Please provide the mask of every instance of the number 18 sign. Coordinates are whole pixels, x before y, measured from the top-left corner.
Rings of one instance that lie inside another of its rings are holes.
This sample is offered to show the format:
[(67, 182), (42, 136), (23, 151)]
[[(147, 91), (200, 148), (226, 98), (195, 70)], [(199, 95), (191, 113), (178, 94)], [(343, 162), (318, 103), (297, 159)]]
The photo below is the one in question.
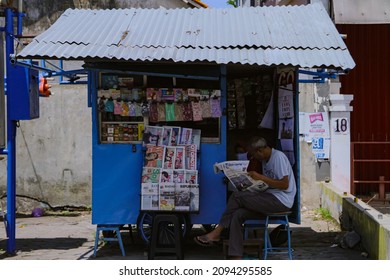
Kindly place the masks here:
[(334, 118), (332, 122), (332, 128), (335, 134), (341, 134), (346, 135), (350, 133), (349, 128), (349, 122), (347, 118)]

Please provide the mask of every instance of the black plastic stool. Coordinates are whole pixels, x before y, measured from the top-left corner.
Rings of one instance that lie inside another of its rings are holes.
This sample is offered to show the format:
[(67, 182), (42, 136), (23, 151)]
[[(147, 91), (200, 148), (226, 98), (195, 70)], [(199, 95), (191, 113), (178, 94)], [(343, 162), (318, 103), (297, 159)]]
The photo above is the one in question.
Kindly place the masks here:
[[(182, 245), (182, 226), (177, 215), (173, 214), (156, 214), (153, 220), (152, 225), (152, 229), (151, 240), (148, 253), (148, 259), (154, 259), (157, 254), (162, 253), (172, 253), (176, 254), (177, 259), (183, 259), (184, 257)], [(165, 244), (162, 241), (162, 234), (167, 231), (161, 230), (164, 226), (165, 227), (169, 225), (173, 225), (173, 233), (174, 241), (169, 244)]]

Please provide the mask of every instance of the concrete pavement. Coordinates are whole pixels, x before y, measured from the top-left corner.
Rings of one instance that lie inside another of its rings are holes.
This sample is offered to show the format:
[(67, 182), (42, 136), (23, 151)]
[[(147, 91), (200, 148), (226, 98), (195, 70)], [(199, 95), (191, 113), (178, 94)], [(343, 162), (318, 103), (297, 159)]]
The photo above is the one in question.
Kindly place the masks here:
[[(126, 254), (126, 257), (122, 256), (117, 242), (110, 242), (100, 245), (95, 259), (93, 254), (96, 226), (91, 224), (91, 213), (81, 212), (74, 215), (50, 215), (39, 217), (21, 217), (16, 220), (16, 254), (11, 256), (6, 253), (6, 236), (3, 222), (0, 226), (0, 259), (9, 260), (86, 260), (90, 259), (103, 260), (142, 260), (147, 259), (147, 248), (143, 241), (139, 238), (135, 226), (133, 226), (133, 241), (127, 231), (122, 232)], [(353, 249), (344, 249), (337, 245), (339, 238), (344, 235), (335, 223), (323, 220), (312, 211), (303, 211), (302, 216), (302, 225), (292, 225), (292, 246), (294, 250), (293, 258), (297, 260), (353, 260), (370, 259), (358, 245)], [(203, 228), (195, 224), (184, 244), (184, 259), (191, 260), (200, 260), (204, 259), (219, 260), (226, 258), (223, 253), (222, 246), (204, 248), (197, 245), (192, 238), (197, 235), (203, 233)], [(160, 259), (176, 259), (172, 254), (165, 256), (159, 256)], [(250, 255), (246, 258), (256, 258), (256, 255)]]

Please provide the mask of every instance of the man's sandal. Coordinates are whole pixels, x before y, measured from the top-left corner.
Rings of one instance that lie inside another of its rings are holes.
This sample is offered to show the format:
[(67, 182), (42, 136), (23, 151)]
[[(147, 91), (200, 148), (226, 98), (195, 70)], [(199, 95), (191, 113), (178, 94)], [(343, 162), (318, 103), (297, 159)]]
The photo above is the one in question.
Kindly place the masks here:
[(220, 241), (219, 240), (215, 241), (211, 240), (205, 235), (200, 235), (202, 236), (198, 236), (194, 237), (194, 242), (201, 246), (206, 247), (216, 246)]

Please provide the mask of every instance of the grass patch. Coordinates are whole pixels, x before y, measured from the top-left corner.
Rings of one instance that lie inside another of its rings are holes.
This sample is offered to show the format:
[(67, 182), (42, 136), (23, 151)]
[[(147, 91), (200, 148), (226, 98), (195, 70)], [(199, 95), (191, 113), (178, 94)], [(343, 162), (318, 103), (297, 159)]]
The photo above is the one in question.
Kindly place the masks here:
[(319, 220), (319, 219), (327, 221), (334, 221), (334, 220), (329, 210), (321, 207), (322, 208), (318, 208), (315, 210), (316, 218), (315, 216), (314, 220)]

